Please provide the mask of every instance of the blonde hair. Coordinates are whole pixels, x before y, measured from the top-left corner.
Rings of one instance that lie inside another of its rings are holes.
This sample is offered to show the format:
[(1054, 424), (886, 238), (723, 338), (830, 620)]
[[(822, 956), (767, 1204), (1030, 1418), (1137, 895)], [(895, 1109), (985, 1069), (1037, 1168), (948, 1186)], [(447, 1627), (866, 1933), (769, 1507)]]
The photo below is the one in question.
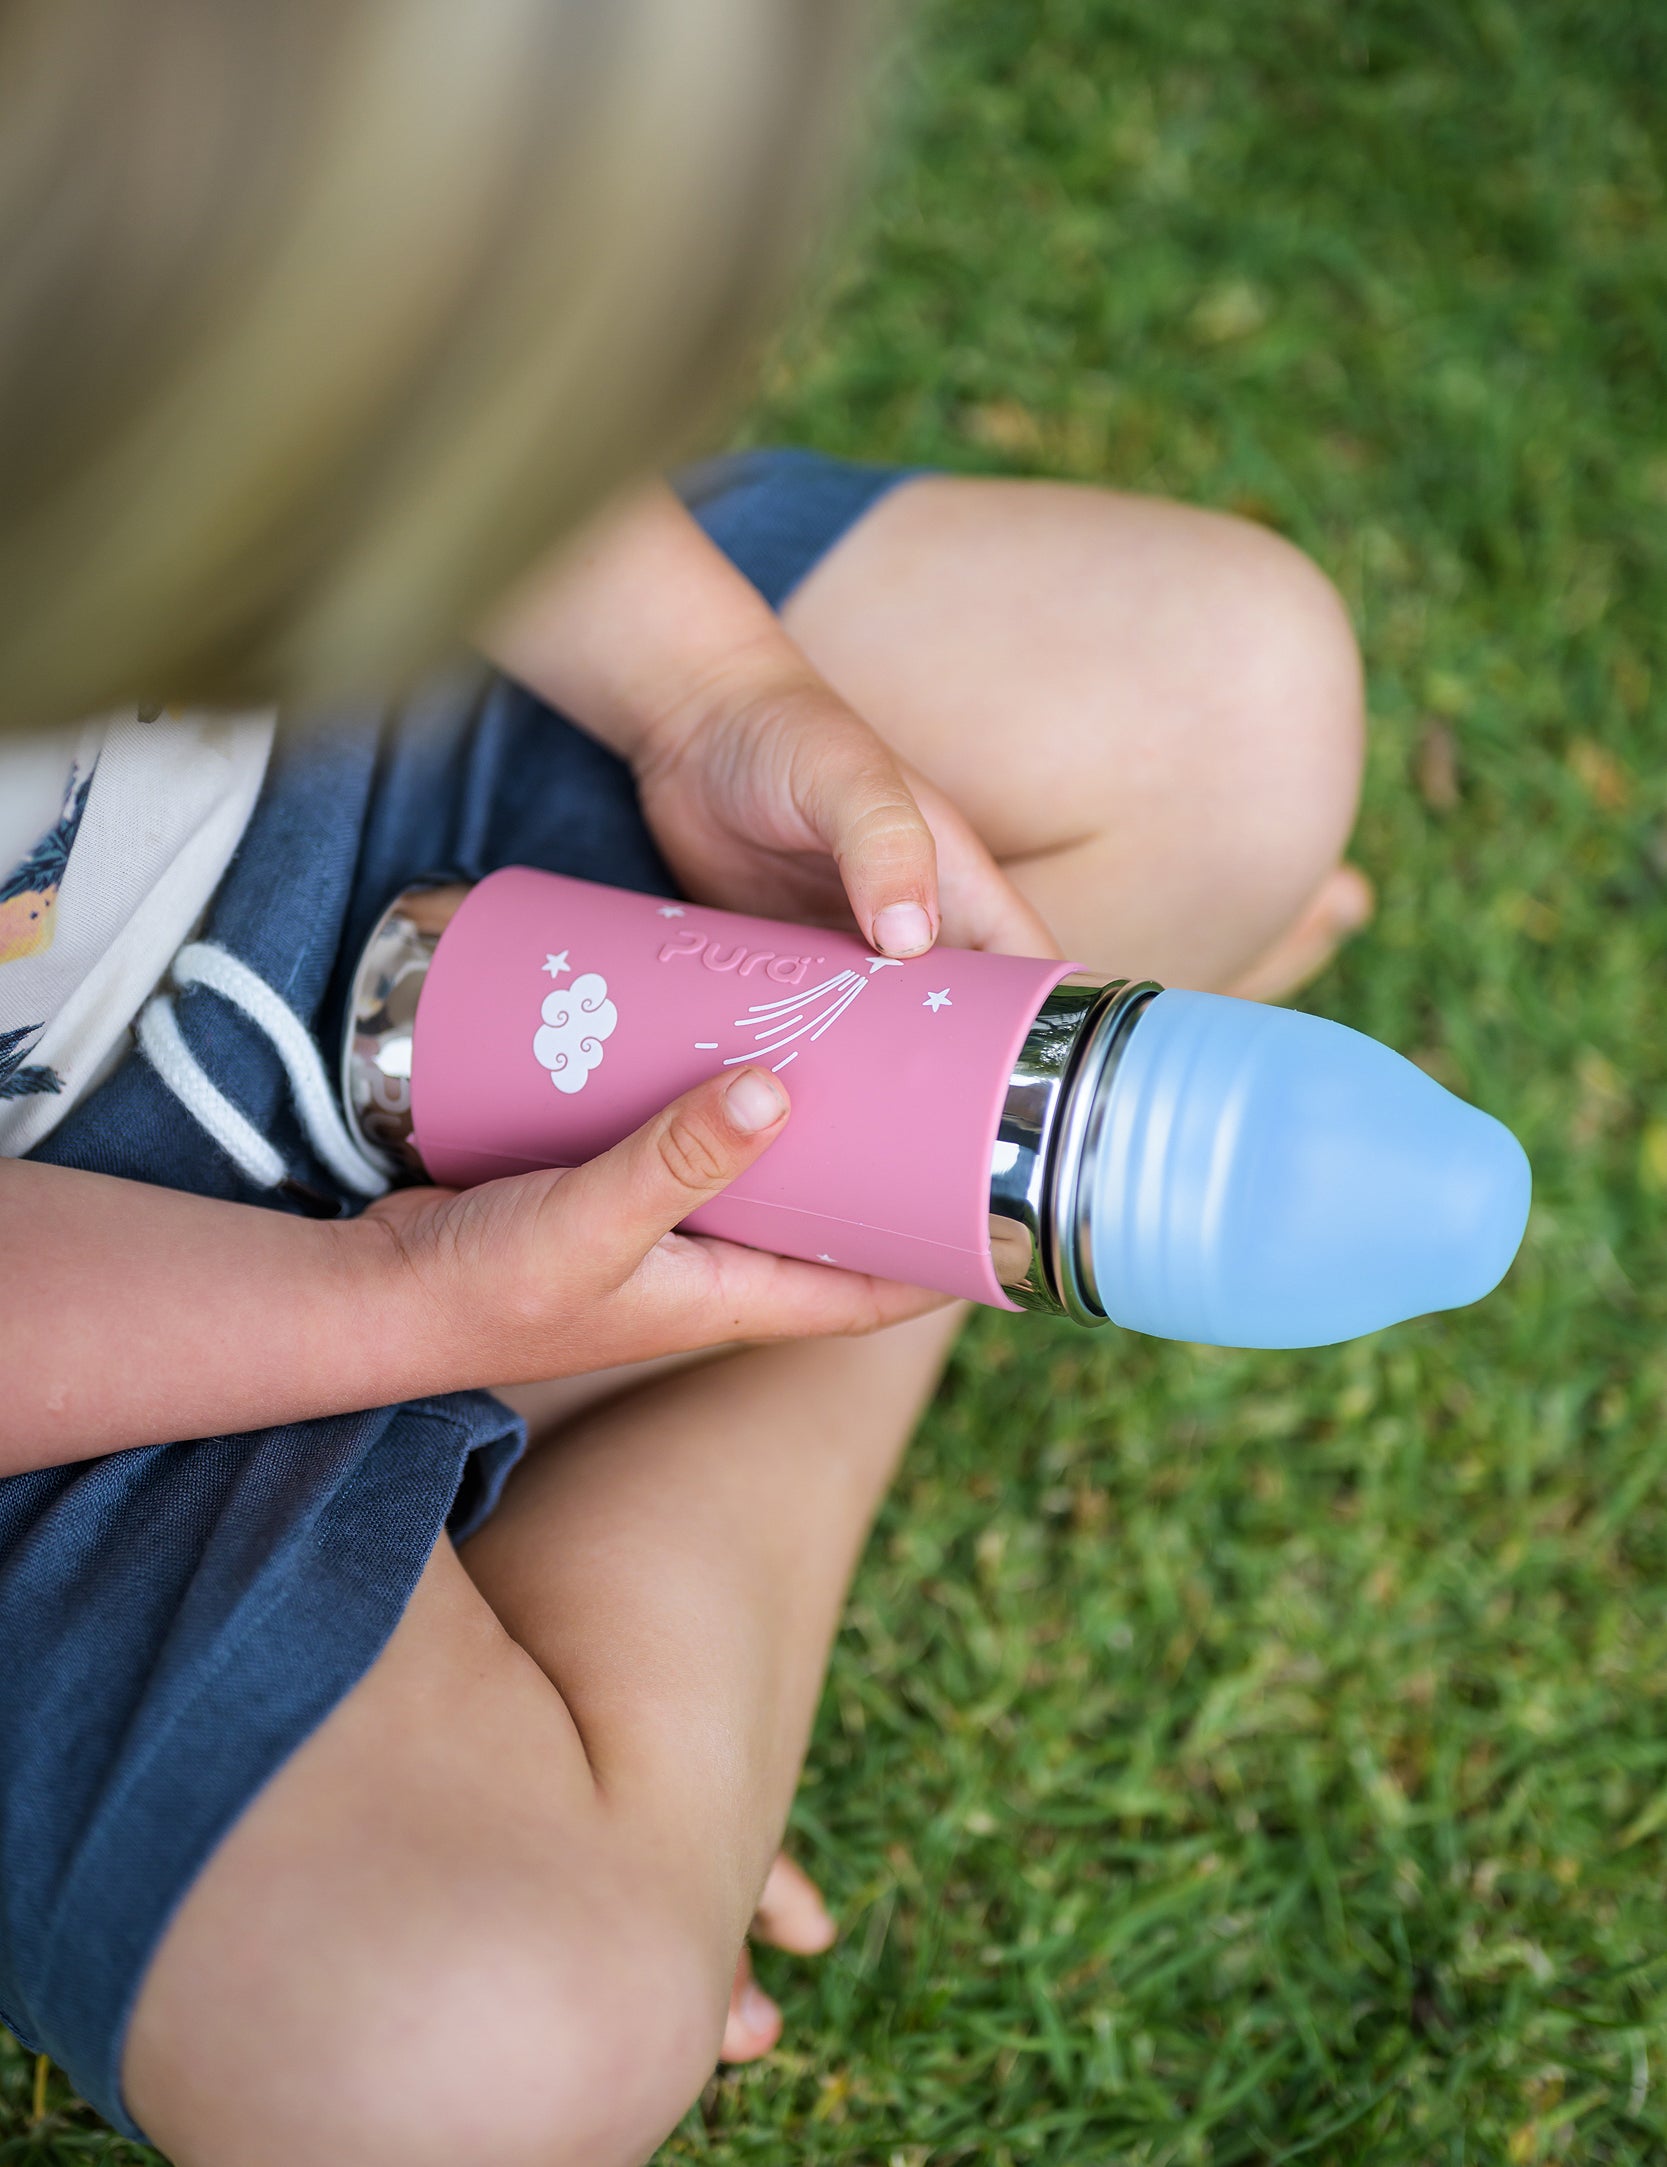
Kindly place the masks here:
[(309, 700), (383, 684), (430, 659), (625, 477), (661, 461), (725, 379), (804, 219), (847, 71), (854, 0), (0, 0), (0, 724), (50, 723), (141, 697), (224, 705)]

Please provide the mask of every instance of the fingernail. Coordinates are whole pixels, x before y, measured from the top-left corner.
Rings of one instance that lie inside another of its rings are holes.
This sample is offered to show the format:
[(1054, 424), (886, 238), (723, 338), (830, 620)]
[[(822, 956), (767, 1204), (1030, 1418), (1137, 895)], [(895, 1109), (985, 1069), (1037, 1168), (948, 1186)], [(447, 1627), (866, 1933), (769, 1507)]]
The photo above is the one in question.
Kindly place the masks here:
[(878, 913), (875, 922), (875, 944), (883, 953), (893, 956), (913, 956), (924, 952), (932, 946), (933, 934), (930, 920), (923, 906), (913, 903), (898, 903), (886, 907)]
[(760, 1069), (749, 1068), (742, 1071), (730, 1084), (725, 1095), (726, 1112), (732, 1125), (740, 1134), (756, 1134), (774, 1125), (787, 1110), (788, 1102), (785, 1091), (771, 1074)]
[(742, 1993), (740, 2011), (744, 2022), (752, 2032), (761, 2033), (771, 2028), (779, 2014), (777, 2006), (756, 1984), (749, 1983)]

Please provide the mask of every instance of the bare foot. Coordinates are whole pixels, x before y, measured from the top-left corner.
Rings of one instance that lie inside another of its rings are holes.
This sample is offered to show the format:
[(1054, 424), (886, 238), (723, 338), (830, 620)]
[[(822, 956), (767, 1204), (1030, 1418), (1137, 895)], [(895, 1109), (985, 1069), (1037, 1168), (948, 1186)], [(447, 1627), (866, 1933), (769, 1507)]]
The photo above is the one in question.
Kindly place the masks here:
[(1283, 1000), (1319, 973), (1343, 943), (1371, 920), (1376, 901), (1370, 881), (1356, 868), (1345, 864), (1331, 871), (1292, 925), (1226, 990), (1237, 997), (1266, 1001)]
[[(784, 1854), (779, 1854), (770, 1870), (751, 1929), (752, 1937), (795, 1954), (817, 1954), (826, 1950), (836, 1937), (836, 1928), (813, 1881)], [(779, 2041), (783, 2021), (780, 2009), (753, 1979), (749, 1950), (744, 1947), (738, 1962), (719, 2060), (728, 2063), (745, 2063), (764, 2057)]]

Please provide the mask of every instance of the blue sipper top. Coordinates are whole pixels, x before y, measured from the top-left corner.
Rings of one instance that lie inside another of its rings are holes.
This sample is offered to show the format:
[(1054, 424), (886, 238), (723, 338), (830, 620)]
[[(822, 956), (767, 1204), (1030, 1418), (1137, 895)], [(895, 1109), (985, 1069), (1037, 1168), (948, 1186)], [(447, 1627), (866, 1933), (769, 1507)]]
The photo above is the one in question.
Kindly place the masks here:
[(1522, 1147), (1502, 1124), (1446, 1091), (1410, 1062), (1365, 1035), (1307, 1014), (1204, 993), (1170, 990), (1154, 996), (1130, 1031), (1111, 1076), (1092, 1163), (1084, 1167), (1078, 1202), (1098, 1301), (1112, 1321), (1147, 1334), (1232, 1347), (1288, 1348), (1332, 1344), (1413, 1316), (1476, 1302), (1502, 1279), (1526, 1230), (1532, 1176)]

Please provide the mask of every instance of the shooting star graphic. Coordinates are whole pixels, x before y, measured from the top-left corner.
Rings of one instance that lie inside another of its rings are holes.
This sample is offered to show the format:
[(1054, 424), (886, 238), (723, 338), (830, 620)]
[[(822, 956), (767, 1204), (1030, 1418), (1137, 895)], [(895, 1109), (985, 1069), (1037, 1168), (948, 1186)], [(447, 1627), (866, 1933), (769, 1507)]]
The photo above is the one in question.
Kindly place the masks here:
[(867, 976), (849, 967), (809, 988), (785, 998), (753, 1006), (744, 1017), (735, 1019), (735, 1028), (752, 1033), (755, 1048), (728, 1058), (723, 1065), (736, 1065), (781, 1053), (783, 1058), (771, 1063), (776, 1071), (798, 1057), (800, 1038), (814, 1044), (851, 1006), (888, 959), (872, 959)]

